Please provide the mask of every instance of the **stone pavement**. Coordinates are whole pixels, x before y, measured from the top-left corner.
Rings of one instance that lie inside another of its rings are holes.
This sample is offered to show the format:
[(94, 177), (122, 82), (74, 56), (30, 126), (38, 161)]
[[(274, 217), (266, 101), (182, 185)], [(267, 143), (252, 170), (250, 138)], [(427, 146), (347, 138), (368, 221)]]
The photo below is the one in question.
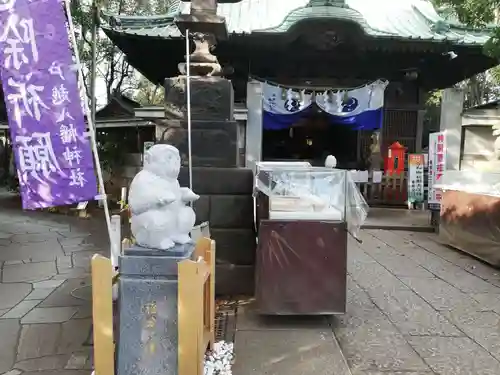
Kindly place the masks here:
[(21, 211), (16, 203), (2, 194), (0, 203), (0, 374), (19, 375), (23, 373), (41, 375), (88, 375), (92, 367), (91, 326), (91, 298), (89, 261), (94, 253), (108, 254), (109, 244), (104, 220), (99, 218), (84, 220), (73, 217), (39, 212), (29, 213)]
[[(264, 323), (252, 313), (250, 305), (239, 310), (237, 322), (235, 375), (263, 374), (270, 375), (441, 375), (500, 375), (500, 272), (462, 253), (437, 244), (435, 234), (385, 230), (363, 230), (360, 235), (364, 243), (349, 242), (347, 314), (331, 318), (284, 318)], [(97, 218), (86, 220), (53, 214), (22, 212), (17, 205), (8, 204), (0, 197), (0, 375), (88, 375), (92, 368), (89, 260), (94, 253), (108, 254), (108, 242), (104, 220)]]
[(430, 211), (423, 211), (419, 209), (411, 210), (396, 208), (381, 208), (371, 207), (368, 213), (368, 217), (363, 225), (363, 229), (376, 229), (399, 230), (409, 230), (423, 232), (433, 232), (434, 230), (431, 224), (431, 216)]
[[(266, 374), (271, 375), (350, 375), (500, 375), (500, 271), (482, 263), (465, 254), (438, 244), (436, 234), (383, 230), (363, 230), (360, 235), (362, 244), (350, 240), (348, 255), (348, 291), (347, 314), (331, 318), (299, 318), (277, 317), (271, 322), (255, 316), (249, 307), (239, 308), (235, 344), (236, 360), (234, 375)], [(337, 346), (341, 347), (345, 362)]]

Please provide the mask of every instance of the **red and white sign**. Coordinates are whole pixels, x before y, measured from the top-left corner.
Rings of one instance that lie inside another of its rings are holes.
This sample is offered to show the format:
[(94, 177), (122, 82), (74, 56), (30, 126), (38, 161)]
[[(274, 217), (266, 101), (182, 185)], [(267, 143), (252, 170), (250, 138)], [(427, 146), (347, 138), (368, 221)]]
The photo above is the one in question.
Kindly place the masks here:
[(428, 169), (429, 173), (428, 184), (429, 189), (428, 202), (430, 204), (440, 204), (442, 197), (442, 190), (434, 188), (434, 186), (441, 183), (446, 167), (446, 132), (438, 132), (429, 134), (429, 146)]

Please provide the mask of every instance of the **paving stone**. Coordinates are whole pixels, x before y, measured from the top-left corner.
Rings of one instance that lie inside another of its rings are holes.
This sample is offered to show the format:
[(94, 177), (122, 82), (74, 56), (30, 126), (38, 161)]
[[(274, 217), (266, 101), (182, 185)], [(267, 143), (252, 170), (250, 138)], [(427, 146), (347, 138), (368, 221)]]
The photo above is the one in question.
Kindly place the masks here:
[[(337, 374), (346, 364), (335, 362), (332, 354), (334, 349), (332, 333), (328, 331), (307, 330), (303, 331), (237, 331), (235, 342), (235, 351), (246, 354), (239, 356), (233, 368), (233, 373), (240, 375), (269, 374), (284, 374), (305, 375), (309, 374), (326, 375)], [(290, 348), (295, 348), (291, 356)]]
[(408, 239), (401, 235), (400, 231), (374, 231), (374, 236), (383, 241), (395, 249), (396, 249), (398, 254), (402, 254), (409, 258), (418, 264), (424, 267), (432, 272), (433, 265), (451, 264), (450, 263), (436, 255), (428, 251), (414, 242), (415, 238)]
[(83, 251), (74, 253), (72, 254), (74, 267), (79, 267), (87, 269), (89, 269), (90, 265), (91, 258), (97, 253), (105, 254), (107, 252), (92, 250), (90, 251), (86, 250), (88, 251)]
[(54, 370), (38, 371), (32, 375), (88, 375), (92, 372), (88, 370), (72, 370), (64, 369), (62, 370)]
[(386, 371), (382, 372), (376, 371), (358, 371), (351, 374), (354, 375), (435, 375), (435, 373), (431, 371), (420, 371), (416, 372), (410, 371), (411, 372), (406, 371), (402, 372), (398, 371)]
[(238, 308), (238, 317), (237, 321), (238, 325), (238, 330), (293, 330), (316, 329), (322, 329), (329, 330), (329, 323), (325, 316), (291, 316), (284, 319), (280, 316), (264, 316), (260, 315), (256, 312), (254, 304), (249, 304)]
[(0, 238), (0, 247), (4, 247), (11, 246), (12, 244), (12, 243), (11, 239), (5, 238)]
[(348, 246), (348, 262), (354, 261), (360, 263), (373, 263), (377, 261), (353, 242), (350, 242)]
[(13, 235), (10, 240), (14, 243), (24, 244), (29, 243), (33, 243), (33, 244), (46, 242), (48, 240), (52, 239), (57, 238), (57, 234), (53, 234), (52, 232), (47, 232), (49, 233), (41, 234), (24, 234), (18, 235), (20, 234)]
[(32, 291), (25, 299), (28, 300), (42, 300), (49, 296), (54, 290), (54, 288), (37, 288)]
[(53, 370), (64, 369), (70, 357), (70, 354), (65, 354), (61, 355), (54, 355), (46, 356), (38, 358), (29, 359), (18, 362), (14, 365), (14, 368), (28, 372), (35, 371)]
[(0, 238), (3, 239), (8, 239), (13, 236), (12, 235), (12, 234), (4, 232), (0, 232)]
[[(64, 247), (71, 246), (77, 246), (86, 244), (86, 241), (89, 236), (89, 234), (83, 235), (85, 234), (81, 234), (77, 235), (73, 233), (73, 234), (70, 232), (65, 234), (65, 239), (64, 237), (59, 239), (59, 243)], [(66, 235), (69, 236), (71, 237), (66, 237)]]
[(52, 280), (53, 279), (69, 279), (82, 278), (87, 276), (90, 275), (90, 267), (85, 268), (81, 267), (75, 267), (71, 268), (65, 269), (60, 269), (58, 275), (53, 276)]
[(73, 307), (48, 307), (42, 308), (38, 307), (33, 309), (26, 315), (25, 315), (21, 321), (22, 324), (49, 323), (60, 323), (68, 321), (72, 317), (76, 314), (77, 310)]
[(368, 295), (354, 284), (353, 289), (348, 291), (347, 314), (331, 317), (331, 324), (337, 337), (344, 354), (353, 372), (366, 370), (379, 371), (430, 371), (428, 367), (408, 344), (403, 336), (374, 303), (370, 299)]
[(499, 314), (500, 314), (500, 295), (496, 294), (486, 293), (483, 293), (479, 294), (470, 294), (470, 295), (474, 300), (478, 301), (483, 311), (485, 311), (489, 310), (494, 311)]
[(80, 245), (64, 246), (63, 249), (65, 255), (69, 256), (73, 254), (74, 253), (96, 249), (96, 246), (92, 244), (82, 244)]
[(60, 255), (65, 255), (60, 245), (55, 238), (44, 242), (29, 244), (30, 243), (21, 244), (13, 244), (4, 248), (0, 253), (0, 260), (8, 261), (17, 260), (25, 260), (32, 259), (38, 262), (49, 261), (55, 261), (56, 257)]
[[(49, 262), (53, 262), (55, 263), (57, 256), (57, 255), (61, 254), (62, 256), (62, 251), (50, 252), (46, 251), (42, 251), (36, 252), (33, 254), (31, 250), (32, 246), (28, 246), (26, 247), (30, 249), (30, 251), (26, 251), (26, 255), (30, 254), (29, 258), (31, 262), (32, 263)], [(20, 249), (23, 250), (23, 248)]]
[(500, 363), (482, 348), (469, 338), (445, 337), (409, 337), (408, 341), (430, 366), (435, 373), (442, 375), (463, 375), (467, 374), (480, 375), (496, 375), (500, 374)]
[(357, 245), (375, 259), (379, 257), (385, 257), (391, 255), (395, 256), (401, 254), (399, 250), (382, 241), (367, 231), (362, 231), (358, 234), (360, 238), (363, 242)]
[(429, 304), (412, 291), (393, 291), (389, 292), (377, 291), (370, 291), (368, 293), (378, 307), (385, 312), (394, 325), (404, 334), (413, 335), (429, 335), (452, 336), (463, 336), (464, 334), (460, 331), (444, 317), (433, 309)]
[(408, 344), (405, 338), (399, 333), (397, 329), (385, 316), (376, 318), (362, 319), (354, 319), (348, 322), (348, 326), (338, 327), (335, 328), (335, 332), (343, 351), (344, 355), (353, 371), (364, 370), (397, 371), (429, 371), (429, 368)]
[(437, 310), (441, 311), (450, 310), (454, 310), (465, 311), (469, 310), (476, 311), (482, 310), (479, 304), (467, 294), (462, 292), (456, 288), (439, 279), (430, 279), (408, 278), (401, 277), (401, 280), (415, 292)]
[[(466, 254), (457, 250), (441, 244), (437, 235), (433, 234), (415, 233), (408, 233), (406, 237), (423, 247), (428, 251), (458, 267), (474, 275), (486, 280), (488, 279), (499, 280), (500, 278), (500, 272), (494, 268), (489, 266)], [(437, 271), (449, 268), (444, 262), (432, 262), (429, 266)], [(467, 282), (463, 284), (467, 287)]]
[(393, 256), (381, 256), (376, 259), (380, 264), (386, 268), (393, 274), (397, 276), (413, 277), (422, 278), (433, 278), (436, 276), (418, 264), (413, 261), (403, 254), (399, 255)]
[(92, 319), (81, 319), (75, 320), (73, 319), (69, 321), (62, 324), (61, 327), (62, 331), (57, 351), (59, 354), (76, 352), (81, 351), (83, 346), (87, 340), (92, 326)]
[(44, 281), (33, 283), (33, 288), (36, 289), (41, 288), (45, 289), (46, 288), (56, 288), (61, 285), (64, 281), (65, 280), (46, 280), (48, 281)]
[(500, 360), (500, 333), (499, 329), (500, 325), (500, 315), (493, 312), (456, 312), (450, 311), (444, 313), (447, 318), (485, 349), (498, 360)]
[(486, 279), (484, 280), (495, 286), (500, 287), (500, 280), (498, 279)]
[(0, 373), (3, 373), (7, 371), (11, 370), (12, 366), (14, 363), (16, 355), (16, 346), (20, 328), (19, 321), (16, 319), (9, 319), (7, 320), (0, 320)]
[(407, 286), (403, 284), (400, 280), (381, 265), (377, 263), (354, 263), (347, 269), (353, 278), (363, 289), (370, 290), (408, 290)]
[(63, 281), (63, 282), (67, 280), (68, 280), (68, 275), (64, 274), (59, 274), (54, 276), (49, 280), (56, 280)]
[(40, 307), (82, 306), (88, 304), (91, 299), (91, 283), (90, 278), (84, 278), (82, 279), (71, 279), (67, 280), (46, 299), (41, 303)]
[(3, 271), (3, 282), (9, 283), (18, 282), (34, 282), (42, 280), (49, 278), (57, 273), (55, 263), (49, 262), (44, 262), (40, 263), (35, 263), (14, 265), (4, 266)]
[(500, 288), (499, 288), (468, 272), (457, 266), (449, 264), (441, 268), (436, 267), (432, 272), (436, 274), (440, 278), (464, 292), (469, 293), (500, 293)]
[(346, 313), (338, 316), (328, 318), (332, 326), (337, 327), (359, 326), (367, 322), (373, 318), (381, 318), (384, 316), (380, 309), (374, 304), (366, 293), (354, 282), (349, 283), (349, 289), (347, 294)]
[(65, 367), (65, 369), (72, 370), (78, 370), (91, 369), (92, 367), (92, 360), (91, 356), (90, 351), (85, 351), (87, 352), (82, 352), (72, 353)]
[(58, 354), (57, 349), (59, 339), (61, 332), (61, 324), (33, 324), (31, 325), (23, 325), (19, 341), (17, 361), (23, 361), (21, 360), (36, 358)]
[(8, 312), (1, 317), (1, 319), (19, 319), (23, 317), (36, 306), (41, 302), (38, 300), (25, 300), (23, 301), (22, 301)]
[(22, 371), (15, 369), (9, 371), (4, 373), (3, 375), (19, 375), (23, 372)]
[(24, 283), (15, 283), (11, 284), (0, 284), (0, 309), (9, 309), (15, 306), (21, 301), (31, 292), (32, 288), (30, 284)]
[(58, 256), (56, 260), (56, 265), (59, 272), (61, 272), (62, 269), (70, 269), (73, 267), (72, 262), (71, 256)]
[(88, 305), (78, 306), (77, 308), (77, 312), (74, 316), (73, 319), (82, 319), (91, 318), (92, 316), (92, 308), (91, 304), (86, 304)]

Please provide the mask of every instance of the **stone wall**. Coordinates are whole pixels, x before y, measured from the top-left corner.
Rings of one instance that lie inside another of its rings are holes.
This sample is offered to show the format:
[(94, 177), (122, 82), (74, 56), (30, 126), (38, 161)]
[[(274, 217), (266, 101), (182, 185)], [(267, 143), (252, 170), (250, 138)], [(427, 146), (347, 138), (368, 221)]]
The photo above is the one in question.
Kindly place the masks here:
[[(253, 295), (254, 287), (254, 271), (256, 240), (256, 235), (254, 226), (253, 199), (252, 195), (253, 185), (253, 173), (250, 169), (238, 168), (212, 168), (194, 167), (193, 172), (193, 190), (201, 196), (194, 206), (197, 216), (197, 223), (208, 221), (210, 225), (210, 232), (212, 237), (216, 242), (216, 294), (221, 295)], [(182, 186), (188, 186), (189, 182), (188, 168), (182, 168), (179, 180)]]

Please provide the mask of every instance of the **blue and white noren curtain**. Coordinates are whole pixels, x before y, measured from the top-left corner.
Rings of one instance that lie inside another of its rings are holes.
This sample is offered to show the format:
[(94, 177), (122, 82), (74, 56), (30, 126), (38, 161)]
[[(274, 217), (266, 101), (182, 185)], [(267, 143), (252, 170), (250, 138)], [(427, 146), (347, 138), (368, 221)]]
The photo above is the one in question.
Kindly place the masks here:
[(324, 92), (307, 93), (303, 91), (288, 89), (264, 83), (263, 90), (263, 127), (267, 130), (277, 130), (290, 128), (302, 118), (310, 114), (313, 110), (313, 102), (320, 109), (327, 114), (331, 124), (346, 125), (356, 129), (373, 130), (381, 128), (383, 119), (384, 101), (384, 93), (388, 83), (384, 81), (377, 81), (355, 89), (347, 90), (328, 90)]

